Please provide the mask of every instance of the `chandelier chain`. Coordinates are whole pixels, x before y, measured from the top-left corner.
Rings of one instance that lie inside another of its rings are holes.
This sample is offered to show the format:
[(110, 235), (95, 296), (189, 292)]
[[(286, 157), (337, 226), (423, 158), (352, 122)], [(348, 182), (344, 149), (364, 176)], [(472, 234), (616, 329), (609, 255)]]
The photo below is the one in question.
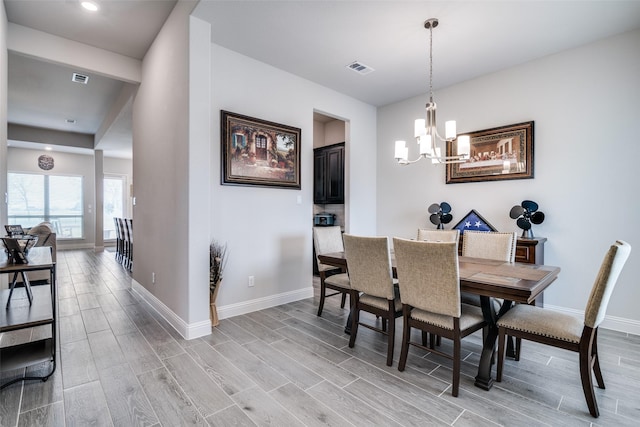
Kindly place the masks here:
[(432, 41), (433, 35), (432, 37), (433, 31), (433, 26), (432, 24), (429, 28), (430, 34), (429, 55), (429, 86), (430, 102), (433, 102), (432, 75), (433, 76), (432, 62), (433, 52)]

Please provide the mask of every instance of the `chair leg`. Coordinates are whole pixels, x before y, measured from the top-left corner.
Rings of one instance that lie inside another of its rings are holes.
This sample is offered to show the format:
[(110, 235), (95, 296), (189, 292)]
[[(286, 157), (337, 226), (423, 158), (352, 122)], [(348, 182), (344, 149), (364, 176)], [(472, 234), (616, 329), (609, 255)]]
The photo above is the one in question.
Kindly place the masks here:
[(597, 330), (596, 330), (593, 341), (591, 355), (593, 367), (593, 371), (595, 375), (597, 383), (599, 388), (605, 389), (605, 386), (601, 370), (599, 364), (599, 358), (597, 350)]
[(355, 307), (353, 311), (352, 322), (350, 334), (349, 347), (352, 348), (354, 347), (358, 329), (359, 323), (359, 314), (360, 310), (359, 309), (358, 304), (359, 297), (352, 292), (351, 296), (354, 300)]
[(321, 316), (323, 309), (325, 297), (325, 291), (324, 277), (325, 279), (324, 273), (320, 273), (321, 283), (320, 295), (320, 299), (318, 309), (317, 316)]
[(522, 341), (521, 338), (516, 338), (515, 343), (515, 361), (519, 361), (520, 359), (521, 341)]
[(408, 320), (410, 315), (410, 310), (403, 306), (403, 333), (402, 338), (400, 360), (399, 358), (398, 369), (400, 371), (404, 371), (408, 354), (409, 343), (411, 334), (411, 327)]
[(385, 318), (382, 318), (381, 321), (381, 328), (383, 332), (387, 332), (387, 323)]
[(496, 382), (502, 382), (502, 373), (504, 360), (505, 350), (505, 330), (501, 328), (499, 329), (498, 344), (498, 358), (496, 376)]
[(580, 373), (584, 395), (591, 415), (596, 418), (599, 417), (599, 412), (594, 392), (591, 368), (591, 361), (592, 361), (589, 349), (585, 348), (581, 348), (579, 357), (580, 361)]
[(421, 336), (422, 334), (422, 345), (426, 347), (428, 344), (428, 333), (426, 331), (422, 331)]
[(461, 340), (459, 336), (454, 339), (453, 364), (453, 370), (452, 393), (452, 397), (457, 397), (459, 392), (460, 372), (460, 367), (461, 363), (460, 360), (461, 344)]
[(436, 344), (439, 345), (440, 345), (440, 336), (433, 333), (429, 333), (429, 345), (430, 349), (435, 349)]
[(387, 362), (387, 366), (392, 366), (393, 360), (394, 347), (395, 339), (395, 305), (393, 301), (389, 301), (389, 308), (388, 331), (387, 333), (388, 337), (388, 347)]
[(342, 293), (341, 308), (344, 308), (346, 300), (346, 292), (344, 292)]

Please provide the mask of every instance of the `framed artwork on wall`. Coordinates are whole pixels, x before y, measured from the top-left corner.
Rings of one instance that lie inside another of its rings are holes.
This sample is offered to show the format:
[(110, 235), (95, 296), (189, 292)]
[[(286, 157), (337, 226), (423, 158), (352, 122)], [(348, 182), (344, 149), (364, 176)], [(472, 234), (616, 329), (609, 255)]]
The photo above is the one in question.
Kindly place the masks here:
[(233, 185), (275, 187), (295, 189), (301, 189), (300, 155), (301, 129), (286, 125), (280, 124), (221, 110), (221, 143), (222, 151), (221, 156), (222, 168), (221, 185)]
[[(521, 123), (473, 132), (469, 133), (470, 139), (470, 159), (462, 163), (448, 164), (446, 168), (446, 184), (456, 183), (521, 179), (529, 179), (534, 177), (534, 140), (533, 136), (534, 122), (530, 121)], [(457, 153), (457, 141), (447, 142), (447, 156)]]

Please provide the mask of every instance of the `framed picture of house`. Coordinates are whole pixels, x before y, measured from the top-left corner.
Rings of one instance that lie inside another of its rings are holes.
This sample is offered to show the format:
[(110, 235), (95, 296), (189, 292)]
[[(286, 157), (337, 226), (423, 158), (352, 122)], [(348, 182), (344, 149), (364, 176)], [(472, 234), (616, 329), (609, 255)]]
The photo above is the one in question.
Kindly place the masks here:
[(222, 168), (221, 184), (226, 185), (243, 185), (297, 189), (301, 189), (300, 153), (301, 129), (286, 125), (280, 124), (221, 110), (221, 124)]
[(451, 229), (455, 230), (459, 230), (462, 236), (466, 230), (481, 231), (498, 231), (475, 210), (471, 210)]
[[(470, 139), (470, 158), (462, 163), (448, 164), (446, 170), (446, 184), (469, 182), (523, 179), (534, 178), (534, 139), (533, 135), (534, 127), (534, 121), (521, 123), (473, 132), (469, 133)], [(457, 154), (457, 140), (447, 143), (447, 156)]]

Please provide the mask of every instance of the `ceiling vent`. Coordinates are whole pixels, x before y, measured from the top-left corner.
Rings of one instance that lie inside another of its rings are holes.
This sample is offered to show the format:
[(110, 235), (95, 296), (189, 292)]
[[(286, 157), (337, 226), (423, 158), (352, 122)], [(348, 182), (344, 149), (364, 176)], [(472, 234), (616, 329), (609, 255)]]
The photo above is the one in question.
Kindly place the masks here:
[(356, 61), (353, 62), (346, 67), (362, 75), (365, 75), (375, 71), (373, 68), (366, 65), (360, 62)]
[(89, 76), (77, 73), (73, 73), (72, 77), (72, 81), (77, 83), (86, 84), (88, 83), (89, 77)]

